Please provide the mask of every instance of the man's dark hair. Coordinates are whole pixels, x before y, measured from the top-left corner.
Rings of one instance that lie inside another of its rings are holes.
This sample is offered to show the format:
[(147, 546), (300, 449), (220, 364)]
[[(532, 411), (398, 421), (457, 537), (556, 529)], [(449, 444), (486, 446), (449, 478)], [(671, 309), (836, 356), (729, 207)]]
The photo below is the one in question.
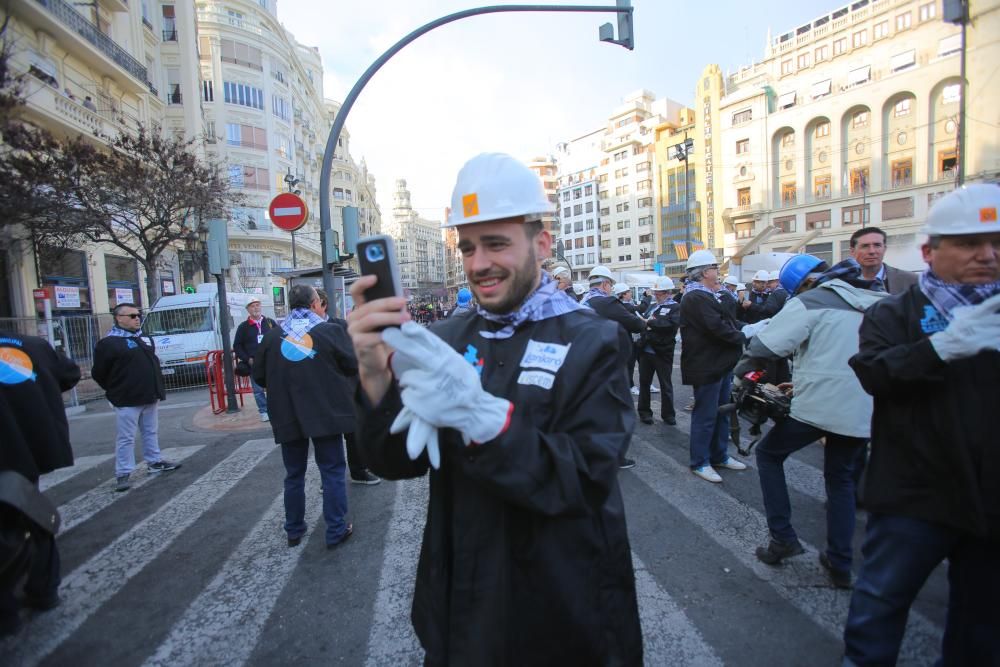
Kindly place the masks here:
[(289, 308), (293, 310), (303, 308), (309, 309), (313, 301), (317, 299), (316, 291), (312, 286), (299, 284), (293, 285), (289, 291)]
[(850, 238), (849, 245), (851, 249), (855, 248), (858, 239), (862, 236), (874, 233), (880, 234), (883, 239), (883, 245), (887, 245), (887, 235), (882, 229), (872, 226), (859, 229), (852, 234)]
[(543, 222), (540, 219), (523, 223), (525, 231), (526, 237), (530, 240), (534, 239), (544, 228)]
[(320, 288), (316, 288), (317, 297), (323, 307), (327, 307), (329, 302), (328, 297), (324, 289)]
[(128, 302), (123, 303), (119, 303), (113, 308), (112, 312), (114, 316), (120, 315), (120, 310), (127, 307), (136, 309), (141, 310), (136, 304)]

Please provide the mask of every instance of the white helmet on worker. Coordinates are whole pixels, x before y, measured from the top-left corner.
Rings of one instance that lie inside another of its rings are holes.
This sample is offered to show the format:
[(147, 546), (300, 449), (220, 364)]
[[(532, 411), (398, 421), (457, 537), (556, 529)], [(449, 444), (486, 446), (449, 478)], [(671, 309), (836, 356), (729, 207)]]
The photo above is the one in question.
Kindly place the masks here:
[(587, 287), (580, 283), (573, 283), (573, 289), (574, 293), (579, 296), (585, 294), (587, 291)]
[(766, 282), (770, 279), (769, 276), (770, 275), (768, 271), (762, 269), (757, 271), (754, 275), (752, 279), (754, 281)]
[(736, 277), (732, 275), (728, 275), (723, 281), (723, 283), (735, 287), (739, 285), (739, 281)]
[(712, 251), (702, 249), (691, 253), (686, 264), (686, 270), (690, 271), (692, 269), (710, 266), (717, 265), (718, 261)]
[(538, 220), (545, 214), (555, 212), (555, 206), (547, 197), (538, 175), (525, 165), (511, 156), (500, 153), (483, 153), (468, 160), (459, 172), (452, 195), (451, 206), (447, 222), (441, 227), (454, 227), (467, 224), (512, 218), (523, 217), (525, 221)]
[(621, 282), (614, 285), (612, 292), (616, 295), (620, 295), (631, 290), (631, 288), (628, 284)]
[(676, 289), (674, 283), (670, 277), (666, 276), (662, 276), (655, 279), (654, 283), (651, 289), (655, 292), (659, 292), (672, 291)]
[(769, 272), (768, 277), (768, 281), (778, 281), (780, 278), (780, 272), (776, 270)]
[(569, 270), (565, 267), (559, 266), (554, 269), (551, 274), (553, 278), (557, 278), (563, 274), (570, 274)]
[(605, 280), (614, 282), (614, 278), (610, 270), (606, 267), (602, 265), (597, 265), (588, 273), (588, 279), (591, 285), (605, 281)]
[(965, 185), (955, 190), (936, 201), (929, 211), (925, 226), (921, 231), (933, 237), (940, 236), (979, 234), (995, 233), (1000, 232), (1000, 221), (998, 221), (998, 210), (1000, 210), (1000, 187), (996, 184), (977, 183)]

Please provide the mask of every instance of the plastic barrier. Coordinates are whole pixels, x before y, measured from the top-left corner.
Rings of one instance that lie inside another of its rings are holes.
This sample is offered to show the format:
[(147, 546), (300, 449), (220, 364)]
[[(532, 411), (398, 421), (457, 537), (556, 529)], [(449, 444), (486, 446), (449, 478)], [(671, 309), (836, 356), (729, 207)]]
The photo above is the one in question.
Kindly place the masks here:
[[(220, 414), (227, 410), (227, 395), (225, 383), (223, 356), (223, 350), (213, 350), (208, 353), (205, 360), (207, 381), (210, 397), (210, 401), (213, 414)], [(249, 377), (243, 377), (234, 374), (235, 390), (240, 408), (244, 405), (243, 395), (254, 393)], [(234, 355), (233, 363), (235, 368), (236, 360)]]

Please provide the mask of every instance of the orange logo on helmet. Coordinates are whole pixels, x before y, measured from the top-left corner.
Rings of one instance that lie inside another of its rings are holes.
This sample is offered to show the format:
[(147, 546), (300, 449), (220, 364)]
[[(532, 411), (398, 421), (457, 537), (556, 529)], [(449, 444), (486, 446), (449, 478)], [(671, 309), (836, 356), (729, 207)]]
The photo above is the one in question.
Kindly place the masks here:
[(997, 222), (997, 207), (985, 207), (980, 209), (980, 222), (983, 223)]
[(477, 193), (472, 193), (463, 196), (462, 200), (463, 206), (463, 217), (469, 217), (479, 215)]

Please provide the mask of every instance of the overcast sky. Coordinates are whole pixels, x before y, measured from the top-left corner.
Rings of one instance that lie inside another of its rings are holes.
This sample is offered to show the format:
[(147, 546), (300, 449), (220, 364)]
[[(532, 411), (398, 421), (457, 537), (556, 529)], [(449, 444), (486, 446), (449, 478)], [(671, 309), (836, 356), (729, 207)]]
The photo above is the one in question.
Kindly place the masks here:
[[(701, 1), (635, 0), (635, 51), (598, 41), (598, 25), (615, 19), (613, 14), (571, 13), (504, 13), (468, 18), (437, 28), (403, 49), (380, 70), (362, 92), (347, 119), (354, 159), (365, 159), (376, 179), (383, 220), (389, 219), (396, 178), (407, 179), (414, 207), (426, 218), (441, 220), (459, 167), (469, 158), (482, 151), (502, 151), (523, 159), (550, 152), (556, 142), (570, 139), (603, 125), (607, 116), (630, 93), (642, 88), (691, 106), (698, 76), (705, 65), (717, 62), (725, 73), (762, 57), (769, 27), (776, 36), (842, 5), (816, 0)], [(302, 44), (319, 47), (325, 68), (325, 97), (341, 101), (370, 64), (396, 41), (423, 24), (456, 11), (489, 4), (524, 4), (497, 0), (278, 0), (278, 18)], [(614, 5), (613, 0), (550, 0), (551, 4)]]

